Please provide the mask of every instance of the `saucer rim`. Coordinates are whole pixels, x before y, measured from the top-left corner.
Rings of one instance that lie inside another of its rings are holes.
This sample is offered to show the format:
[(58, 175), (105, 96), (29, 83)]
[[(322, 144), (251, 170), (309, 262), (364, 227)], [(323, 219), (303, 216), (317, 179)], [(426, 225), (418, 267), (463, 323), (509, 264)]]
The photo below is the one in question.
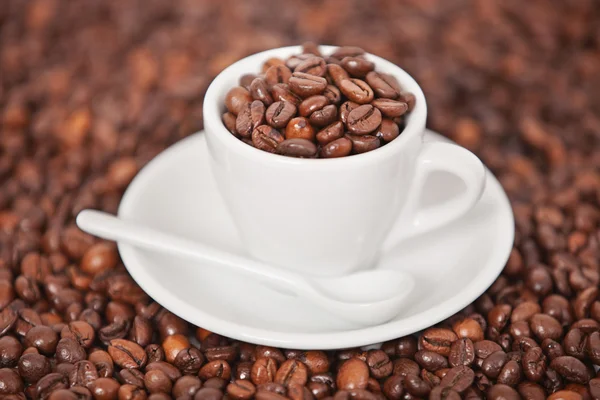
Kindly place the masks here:
[[(511, 252), (514, 240), (514, 218), (511, 205), (507, 196), (499, 182), (486, 166), (486, 190), (494, 191), (495, 202), (500, 204), (499, 213), (505, 214), (501, 221), (508, 221), (501, 230), (507, 232), (504, 241), (493, 246), (485, 268), (481, 269), (477, 277), (468, 285), (444, 302), (409, 317), (369, 327), (337, 331), (300, 333), (276, 331), (249, 326), (214, 316), (166, 291), (158, 282), (148, 277), (135, 247), (121, 243), (117, 244), (125, 267), (136, 282), (152, 299), (183, 319), (195, 325), (230, 338), (257, 344), (287, 348), (324, 350), (363, 346), (382, 342), (414, 333), (434, 325), (456, 313), (474, 301), (489, 288), (502, 271)], [(156, 171), (164, 169), (166, 163), (175, 161), (179, 158), (173, 155), (195, 140), (206, 142), (206, 136), (202, 130), (183, 139), (164, 150), (139, 171), (123, 195), (118, 211), (118, 216), (127, 218), (134, 215), (138, 194), (152, 179)], [(426, 129), (424, 135), (424, 141), (452, 141), (433, 131)]]

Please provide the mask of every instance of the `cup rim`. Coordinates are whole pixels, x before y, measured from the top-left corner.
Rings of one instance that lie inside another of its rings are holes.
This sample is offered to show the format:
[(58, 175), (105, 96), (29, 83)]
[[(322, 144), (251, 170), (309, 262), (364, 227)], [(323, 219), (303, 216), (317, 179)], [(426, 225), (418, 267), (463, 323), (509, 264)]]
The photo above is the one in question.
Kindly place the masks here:
[[(397, 78), (402, 88), (414, 94), (416, 98), (415, 106), (407, 118), (406, 125), (398, 137), (386, 145), (372, 151), (345, 157), (308, 159), (291, 157), (267, 152), (248, 145), (237, 138), (228, 131), (222, 121), (222, 115), (224, 111), (224, 99), (227, 92), (232, 88), (230, 81), (237, 82), (240, 76), (257, 70), (264, 61), (271, 57), (285, 58), (293, 54), (301, 53), (302, 46), (288, 46), (268, 50), (251, 55), (237, 61), (226, 68), (216, 76), (207, 89), (203, 105), (203, 114), (205, 129), (208, 135), (217, 138), (232, 151), (247, 158), (251, 158), (256, 162), (294, 166), (299, 165), (305, 168), (315, 167), (320, 168), (324, 166), (333, 167), (344, 167), (353, 164), (372, 163), (382, 159), (394, 156), (415, 136), (424, 132), (427, 115), (427, 108), (425, 96), (420, 86), (413, 77), (401, 68), (388, 60), (369, 53), (365, 54), (367, 58), (375, 63), (377, 70), (384, 69), (386, 73), (390, 73)], [(339, 46), (320, 45), (319, 50), (324, 54), (330, 54)]]

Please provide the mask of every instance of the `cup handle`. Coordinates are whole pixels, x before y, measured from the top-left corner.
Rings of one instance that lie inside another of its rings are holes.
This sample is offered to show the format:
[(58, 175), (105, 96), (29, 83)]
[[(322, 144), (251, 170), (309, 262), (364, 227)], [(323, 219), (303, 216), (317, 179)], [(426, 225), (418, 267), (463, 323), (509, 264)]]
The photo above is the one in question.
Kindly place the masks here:
[[(439, 228), (461, 217), (474, 207), (481, 197), (485, 188), (486, 172), (484, 165), (473, 153), (455, 144), (442, 142), (428, 142), (423, 144), (423, 148), (417, 158), (416, 173), (412, 185), (410, 194), (398, 224), (396, 228), (403, 233), (394, 235), (394, 239), (404, 239)], [(444, 171), (452, 173), (464, 181), (466, 188), (464, 192), (441, 203), (423, 210), (419, 210), (419, 203), (428, 175), (434, 171)]]

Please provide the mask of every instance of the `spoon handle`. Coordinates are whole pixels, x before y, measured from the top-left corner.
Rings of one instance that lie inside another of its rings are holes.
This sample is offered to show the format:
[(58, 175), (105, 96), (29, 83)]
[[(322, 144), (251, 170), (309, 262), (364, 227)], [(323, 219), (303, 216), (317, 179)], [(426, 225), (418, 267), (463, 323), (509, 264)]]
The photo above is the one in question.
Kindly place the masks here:
[(105, 212), (94, 210), (83, 210), (78, 215), (76, 221), (79, 228), (88, 233), (106, 239), (130, 244), (135, 246), (176, 255), (186, 256), (197, 260), (214, 262), (256, 275), (258, 275), (283, 284), (293, 289), (297, 293), (299, 288), (303, 292), (306, 288), (306, 283), (302, 277), (288, 271), (277, 269), (263, 263), (222, 251), (198, 242), (160, 231), (133, 221), (127, 221)]

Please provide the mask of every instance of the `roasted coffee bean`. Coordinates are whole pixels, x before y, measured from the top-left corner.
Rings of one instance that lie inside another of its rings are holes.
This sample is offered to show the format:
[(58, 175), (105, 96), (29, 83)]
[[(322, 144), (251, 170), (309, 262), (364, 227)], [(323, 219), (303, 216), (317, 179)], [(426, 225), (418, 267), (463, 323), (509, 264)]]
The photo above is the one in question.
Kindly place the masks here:
[(317, 95), (309, 97), (302, 101), (298, 107), (298, 111), (301, 117), (308, 117), (317, 110), (321, 110), (330, 103), (326, 96), (321, 95)]
[(514, 360), (509, 360), (502, 368), (497, 378), (498, 383), (505, 384), (509, 386), (514, 387), (522, 380), (522, 371), (521, 364)]
[(256, 100), (251, 103), (246, 103), (236, 118), (236, 130), (237, 134), (243, 137), (250, 137), (254, 129), (263, 124), (265, 120), (265, 106), (261, 101)]
[(310, 57), (299, 64), (295, 67), (294, 72), (295, 73), (299, 72), (317, 76), (324, 77), (327, 71), (326, 64), (324, 59), (320, 57)]
[(214, 361), (208, 362), (200, 369), (199, 374), (200, 379), (206, 380), (214, 377), (221, 378), (228, 381), (231, 377), (231, 369), (230, 364), (223, 360), (216, 360)]
[(365, 362), (357, 358), (351, 358), (342, 364), (338, 372), (336, 384), (338, 389), (343, 390), (366, 389), (369, 377), (369, 367)]
[(323, 96), (325, 96), (331, 104), (338, 105), (339, 105), (342, 99), (342, 96), (340, 91), (336, 86), (332, 85), (328, 85), (325, 89), (323, 93)]
[(209, 388), (205, 387), (200, 389), (195, 393), (194, 400), (219, 400), (223, 398), (223, 392), (220, 390), (213, 388), (207, 387)]
[(87, 273), (93, 275), (107, 271), (115, 268), (118, 263), (118, 257), (116, 248), (113, 244), (102, 242), (90, 246), (83, 256), (81, 263), (81, 270)]
[(458, 400), (461, 398), (459, 393), (454, 390), (450, 388), (446, 387), (437, 386), (430, 392), (429, 399), (432, 400)]
[(239, 86), (241, 86), (249, 90), (250, 90), (250, 85), (255, 78), (259, 77), (255, 74), (247, 73), (249, 74), (244, 74), (240, 77), (239, 82)]
[(305, 139), (310, 141), (314, 141), (315, 137), (315, 130), (306, 118), (302, 117), (297, 117), (290, 120), (287, 125), (285, 131), (285, 139), (291, 139), (296, 138)]
[(115, 321), (101, 328), (98, 333), (99, 338), (105, 343), (109, 343), (111, 341), (115, 339), (122, 339), (126, 337), (130, 329), (130, 321), (120, 318)]
[(145, 368), (146, 372), (154, 370), (159, 370), (169, 377), (170, 381), (174, 381), (181, 377), (182, 375), (179, 369), (173, 365), (169, 363), (162, 361), (157, 361), (148, 364)]
[(496, 384), (490, 388), (487, 392), (487, 399), (494, 400), (519, 400), (520, 397), (516, 390), (515, 390), (509, 386), (502, 384)]
[(58, 343), (56, 347), (56, 351), (55, 355), (56, 359), (59, 363), (69, 363), (73, 364), (86, 358), (86, 352), (84, 348), (79, 344), (77, 340), (70, 338), (62, 338)]
[[(271, 89), (271, 93), (274, 101), (275, 102), (281, 101), (290, 103), (296, 107), (301, 103), (302, 99), (292, 91), (289, 86), (290, 82), (286, 83), (281, 83), (273, 85)], [(318, 84), (314, 83), (316, 84), (312, 84), (313, 89)], [(305, 83), (303, 80), (299, 83)], [(298, 82), (295, 83), (298, 84)]]
[(266, 70), (264, 79), (269, 86), (273, 86), (277, 84), (287, 84), (292, 73), (288, 67), (284, 65), (273, 65)]
[(330, 104), (326, 106), (321, 109), (314, 112), (310, 115), (309, 120), (312, 125), (320, 128), (321, 127), (328, 125), (332, 123), (336, 120), (338, 111), (335, 105)]
[(286, 361), (286, 358), (280, 349), (274, 348), (274, 347), (258, 345), (254, 350), (254, 355), (255, 359), (264, 358), (272, 358), (278, 362), (278, 363), (282, 363)]
[(166, 374), (160, 370), (157, 369), (146, 372), (144, 379), (144, 383), (147, 390), (151, 393), (170, 393), (172, 389), (172, 382)]
[(550, 362), (550, 367), (553, 369), (566, 379), (573, 382), (583, 384), (587, 383), (590, 378), (587, 367), (579, 360), (571, 356), (561, 356), (554, 359)]
[(542, 400), (546, 398), (545, 390), (539, 385), (531, 382), (523, 382), (518, 385), (518, 391), (522, 398), (536, 400)]
[(18, 340), (11, 336), (4, 336), (0, 338), (0, 368), (8, 368), (16, 366), (23, 351), (23, 347)]
[(408, 105), (405, 103), (390, 99), (381, 98), (373, 100), (371, 104), (378, 109), (386, 117), (390, 118), (394, 118), (399, 117), (405, 114), (408, 110)]
[(340, 88), (340, 85), (343, 80), (350, 79), (348, 72), (340, 65), (329, 63), (327, 66), (327, 72), (330, 79), (335, 85), (338, 88)]
[(238, 86), (231, 89), (227, 94), (225, 100), (225, 104), (229, 112), (237, 116), (244, 106), (245, 104), (249, 103), (253, 100), (251, 95), (249, 91), (242, 87)]
[(172, 393), (176, 399), (189, 397), (193, 397), (195, 394), (202, 386), (200, 379), (194, 376), (187, 375), (181, 377), (174, 383)]
[(343, 137), (330, 142), (322, 147), (319, 154), (323, 158), (333, 158), (342, 157), (346, 156), (350, 154), (352, 150), (352, 141), (345, 137)]
[(99, 377), (112, 377), (114, 370), (114, 364), (112, 359), (110, 355), (106, 351), (100, 350), (95, 350), (90, 353), (87, 360), (95, 364)]
[(382, 121), (381, 114), (378, 109), (370, 105), (362, 105), (352, 110), (348, 115), (346, 125), (347, 129), (353, 134), (360, 135), (368, 134), (376, 130)]
[(457, 340), (457, 336), (452, 330), (441, 328), (429, 328), (422, 333), (419, 343), (422, 349), (432, 351), (440, 354), (447, 357), (450, 353), (450, 349), (453, 342)]
[(68, 379), (69, 377), (70, 386), (78, 386), (89, 387), (95, 380), (99, 378), (97, 370), (95, 366), (92, 362), (85, 360), (76, 363), (73, 369), (70, 373)]
[(557, 357), (564, 356), (565, 353), (561, 345), (555, 341), (551, 339), (544, 339), (542, 342), (540, 347), (543, 349), (544, 353), (550, 361)]
[(344, 127), (342, 121), (337, 121), (323, 129), (316, 134), (316, 138), (320, 145), (323, 146), (331, 142), (340, 138), (344, 135)]
[(497, 378), (500, 372), (508, 360), (508, 357), (505, 352), (501, 350), (493, 353), (484, 359), (481, 368), (483, 372), (488, 378), (495, 379)]
[(61, 338), (69, 338), (77, 340), (79, 344), (85, 348), (90, 348), (94, 342), (95, 336), (95, 332), (93, 327), (89, 323), (82, 321), (72, 321), (61, 330)]
[(371, 88), (366, 82), (359, 79), (353, 78), (342, 80), (338, 86), (340, 90), (349, 100), (362, 105), (369, 103), (373, 100), (374, 96), (373, 90)]
[(373, 90), (376, 95), (380, 98), (394, 99), (398, 97), (398, 92), (384, 79), (382, 75), (375, 71), (371, 71), (366, 74), (366, 81)]
[(456, 391), (460, 393), (465, 391), (469, 387), (471, 386), (474, 380), (474, 374), (473, 370), (465, 366), (459, 366), (450, 369), (440, 382), (440, 386), (445, 387), (449, 387)]
[(49, 359), (40, 354), (25, 354), (18, 360), (18, 371), (20, 376), (28, 383), (34, 383), (51, 372), (51, 365)]
[(267, 107), (273, 103), (273, 99), (269, 91), (268, 83), (264, 79), (260, 78), (255, 78), (252, 82), (249, 89), (252, 97), (256, 101), (260, 101), (263, 105), (263, 106)]
[(474, 362), (475, 358), (475, 347), (471, 339), (467, 338), (462, 338), (454, 341), (450, 347), (450, 351), (448, 357), (449, 365), (455, 367), (463, 365), (466, 366), (470, 366)]
[(375, 69), (375, 64), (363, 58), (359, 57), (349, 57), (351, 56), (341, 59), (341, 64), (344, 69), (352, 76), (358, 78), (364, 78), (367, 74)]
[(233, 375), (233, 379), (238, 380), (238, 379), (243, 380), (250, 380), (251, 378), (251, 372), (253, 364), (253, 362), (248, 361), (244, 361), (239, 363), (238, 363), (235, 369), (235, 373)]
[(228, 385), (226, 391), (229, 396), (234, 399), (241, 400), (246, 400), (251, 398), (255, 395), (256, 391), (255, 386), (251, 382), (244, 380), (236, 380)]
[(371, 135), (351, 135), (349, 134), (345, 136), (352, 141), (352, 152), (358, 154), (368, 152), (377, 149), (381, 144), (380, 140), (376, 137)]
[(116, 380), (108, 378), (99, 378), (91, 384), (90, 389), (95, 400), (96, 399), (113, 399), (117, 397), (120, 386)]
[(147, 356), (143, 348), (134, 342), (122, 339), (113, 339), (108, 347), (108, 352), (111, 356), (116, 364), (122, 368), (143, 368), (146, 364)]
[(317, 146), (311, 141), (306, 139), (298, 138), (294, 138), (285, 140), (278, 144), (277, 143), (276, 152), (279, 154), (294, 157), (305, 158), (309, 158), (314, 157), (317, 153)]
[(545, 357), (541, 348), (539, 347), (533, 347), (528, 350), (523, 356), (522, 361), (523, 371), (525, 376), (530, 380), (535, 382), (539, 382), (543, 377), (546, 370), (546, 363)]
[(204, 357), (201, 352), (197, 349), (192, 347), (187, 349), (181, 350), (177, 355), (174, 361), (174, 365), (184, 374), (197, 374), (201, 367), (204, 361)]
[[(252, 133), (252, 142), (256, 148), (273, 153), (276, 152), (278, 145), (285, 140), (284, 136), (277, 130), (267, 125), (259, 125)], [(287, 129), (286, 132), (287, 135)]]
[(289, 88), (293, 93), (303, 98), (321, 94), (327, 86), (327, 82), (325, 78), (318, 76), (302, 72), (294, 72), (288, 82)]
[(558, 321), (554, 318), (548, 315), (544, 314), (536, 314), (531, 317), (530, 321), (530, 326), (533, 333), (540, 341), (544, 339), (549, 338), (555, 340), (559, 340), (562, 336), (562, 327)]
[(415, 355), (415, 361), (423, 368), (431, 372), (434, 372), (440, 369), (448, 367), (448, 363), (447, 359), (443, 356), (437, 353), (431, 351), (425, 350), (419, 350)]
[(393, 370), (393, 365), (389, 358), (387, 354), (381, 350), (373, 350), (368, 353), (366, 362), (369, 368), (371, 374), (374, 378), (379, 379), (385, 378), (391, 374)]
[(300, 361), (295, 360), (291, 359), (292, 360), (287, 360), (283, 363), (281, 365), (277, 371), (275, 377), (274, 382), (286, 386), (292, 383), (294, 383), (302, 385), (306, 384), (308, 377), (308, 370), (306, 366)]
[(50, 373), (39, 379), (35, 386), (35, 392), (38, 398), (44, 399), (49, 397), (52, 392), (68, 388), (68, 383), (67, 378), (63, 375), (59, 373)]
[(135, 386), (139, 388), (145, 388), (144, 377), (144, 373), (136, 369), (122, 369), (119, 373), (120, 381), (124, 382), (123, 383)]
[(360, 106), (360, 105), (351, 101), (346, 101), (341, 105), (340, 110), (340, 119), (343, 124), (347, 124), (350, 112)]
[(387, 119), (383, 118), (381, 124), (374, 133), (376, 137), (385, 143), (389, 143), (390, 142), (399, 136), (400, 132), (398, 125), (394, 121)]
[(403, 380), (403, 385), (405, 390), (409, 393), (414, 396), (421, 397), (426, 397), (430, 393), (431, 389), (430, 385), (415, 375), (407, 375)]
[(278, 101), (269, 106), (269, 107), (266, 111), (266, 122), (271, 126), (278, 129), (286, 127), (290, 120), (295, 116), (296, 112), (296, 107), (292, 103), (285, 101)]

